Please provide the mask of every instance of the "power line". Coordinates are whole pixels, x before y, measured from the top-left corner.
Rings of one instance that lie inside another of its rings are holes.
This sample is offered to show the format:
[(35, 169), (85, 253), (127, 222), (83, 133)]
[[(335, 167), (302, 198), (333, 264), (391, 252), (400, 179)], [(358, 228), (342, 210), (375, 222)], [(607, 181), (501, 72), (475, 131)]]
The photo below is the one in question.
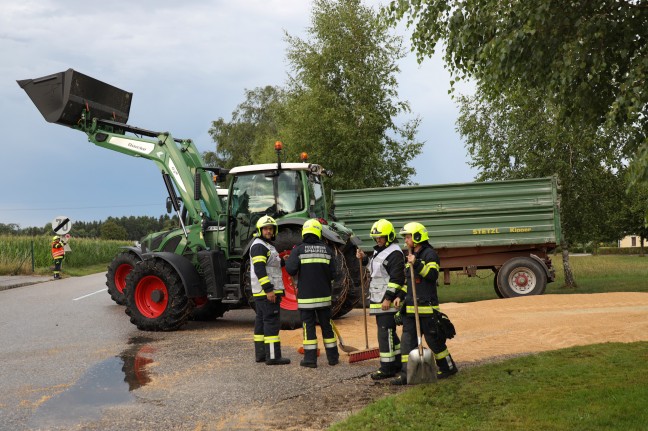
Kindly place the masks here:
[(0, 208), (0, 211), (39, 211), (69, 210), (92, 209), (115, 208), (122, 208), (126, 207), (130, 208), (141, 207), (164, 207), (159, 203), (155, 204), (150, 204), (128, 205), (118, 205), (96, 206), (74, 207), (58, 207), (36, 208)]

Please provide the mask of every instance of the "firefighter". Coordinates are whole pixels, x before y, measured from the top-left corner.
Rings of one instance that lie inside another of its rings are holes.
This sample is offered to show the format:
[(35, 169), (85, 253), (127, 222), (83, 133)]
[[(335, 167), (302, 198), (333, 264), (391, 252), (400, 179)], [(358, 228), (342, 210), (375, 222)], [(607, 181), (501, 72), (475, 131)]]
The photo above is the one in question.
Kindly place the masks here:
[(256, 362), (264, 362), (268, 365), (282, 365), (290, 363), (290, 359), (282, 357), (279, 333), (280, 329), (280, 304), (284, 291), (282, 275), (282, 267), (284, 263), (272, 243), (276, 238), (278, 227), (276, 222), (272, 217), (262, 216), (256, 224), (257, 230), (255, 238), (250, 247), (250, 254), (251, 268), (250, 272), (252, 293), (254, 298), (256, 314), (254, 332), (255, 358)]
[(54, 261), (54, 269), (53, 271), (54, 279), (61, 279), (61, 271), (62, 263), (65, 257), (65, 250), (64, 248), (65, 244), (58, 235), (52, 238), (51, 251), (52, 256)]
[(376, 316), (377, 334), (380, 353), (380, 368), (371, 374), (372, 380), (381, 380), (393, 377), (401, 371), (401, 359), (400, 340), (396, 332), (396, 323), (393, 317), (398, 310), (394, 306), (394, 300), (398, 297), (400, 302), (405, 296), (404, 255), (398, 244), (392, 223), (385, 219), (380, 219), (374, 223), (370, 231), (370, 236), (377, 242), (372, 256), (369, 260), (361, 249), (357, 249), (356, 256), (362, 259), (364, 265), (368, 262), (371, 279), (369, 287), (370, 299), (370, 314)]
[(298, 275), (297, 292), (298, 307), (303, 326), (303, 339), (304, 359), (300, 362), (300, 366), (313, 368), (317, 368), (317, 347), (316, 322), (319, 321), (328, 363), (332, 366), (339, 364), (339, 353), (337, 345), (337, 339), (332, 326), (332, 284), (337, 275), (335, 268), (335, 260), (332, 249), (322, 241), (322, 225), (317, 219), (309, 219), (304, 224), (302, 230), (303, 241), (293, 249), (286, 263), (286, 270), (292, 276)]
[[(410, 265), (413, 265), (415, 276), (418, 309), (420, 320), (421, 338), (425, 337), (427, 343), (433, 353), (437, 367), (437, 379), (444, 379), (457, 373), (458, 369), (450, 354), (446, 345), (446, 338), (437, 330), (433, 314), (435, 310), (439, 310), (439, 302), (437, 292), (437, 282), (440, 265), (440, 260), (435, 250), (428, 242), (429, 238), (427, 230), (422, 224), (416, 222), (406, 223), (399, 233), (403, 236), (406, 245), (410, 251), (408, 255), (405, 273), (407, 284), (407, 294), (405, 300), (405, 310), (402, 319), (403, 324), (402, 345), (402, 372), (390, 383), (398, 385), (403, 385), (407, 383), (407, 365), (409, 352), (418, 345), (411, 285)], [(394, 301), (401, 303), (398, 299)]]

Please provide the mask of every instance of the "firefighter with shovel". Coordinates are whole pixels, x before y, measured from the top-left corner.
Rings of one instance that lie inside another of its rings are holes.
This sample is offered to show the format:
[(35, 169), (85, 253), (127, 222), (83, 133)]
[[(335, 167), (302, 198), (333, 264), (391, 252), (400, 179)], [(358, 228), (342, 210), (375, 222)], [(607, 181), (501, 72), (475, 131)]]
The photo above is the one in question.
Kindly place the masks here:
[[(397, 385), (420, 383), (426, 382), (430, 379), (441, 379), (449, 377), (457, 373), (458, 369), (449, 352), (446, 343), (446, 337), (438, 325), (434, 313), (439, 311), (439, 302), (437, 292), (437, 283), (440, 261), (436, 252), (428, 242), (429, 238), (427, 230), (422, 224), (416, 222), (406, 223), (400, 233), (410, 251), (407, 257), (406, 272), (407, 295), (405, 299), (404, 315), (402, 316), (403, 328), (401, 347), (403, 353), (401, 373), (391, 383)], [(432, 373), (434, 367), (429, 349), (423, 349), (421, 343), (423, 337), (432, 351), (437, 369), (435, 377)]]

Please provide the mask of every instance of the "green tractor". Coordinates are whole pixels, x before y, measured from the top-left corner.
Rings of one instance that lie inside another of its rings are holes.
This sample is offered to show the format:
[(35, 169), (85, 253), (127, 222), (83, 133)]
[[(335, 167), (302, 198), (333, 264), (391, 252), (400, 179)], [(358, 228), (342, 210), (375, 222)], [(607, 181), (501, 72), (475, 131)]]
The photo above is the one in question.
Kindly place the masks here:
[[(159, 168), (168, 193), (167, 211), (174, 210), (179, 217), (179, 227), (173, 230), (148, 234), (137, 246), (124, 248), (109, 265), (107, 275), (108, 293), (117, 304), (125, 305), (131, 322), (141, 330), (169, 331), (178, 329), (190, 319), (207, 320), (219, 318), (228, 310), (254, 305), (250, 287), (250, 266), (248, 250), (259, 218), (267, 214), (277, 219), (280, 231), (275, 245), (280, 253), (289, 254), (293, 246), (301, 240), (301, 227), (308, 218), (318, 218), (324, 225), (323, 238), (334, 248), (340, 276), (334, 283), (333, 302), (333, 318), (347, 314), (360, 300), (360, 272), (354, 254), (360, 242), (353, 232), (336, 222), (328, 220), (328, 209), (322, 181), (332, 173), (314, 163), (281, 163), (282, 143), (276, 142), (277, 163), (242, 166), (228, 170), (206, 165), (192, 140), (175, 138), (167, 132), (156, 132), (127, 125), (132, 94), (68, 68), (67, 71), (39, 78), (18, 81), (46, 120), (84, 132), (93, 144), (131, 156), (152, 160)], [(281, 304), (281, 320), (283, 328), (294, 328), (301, 324), (292, 277), (284, 273), (285, 297)], [(227, 196), (217, 184), (228, 182)]]

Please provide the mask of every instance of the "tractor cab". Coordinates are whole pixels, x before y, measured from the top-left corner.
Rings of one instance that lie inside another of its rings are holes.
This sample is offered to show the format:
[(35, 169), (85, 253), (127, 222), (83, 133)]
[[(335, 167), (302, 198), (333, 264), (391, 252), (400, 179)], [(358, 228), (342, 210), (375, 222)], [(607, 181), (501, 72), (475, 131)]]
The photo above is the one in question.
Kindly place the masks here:
[(319, 218), (326, 218), (327, 208), (321, 176), (326, 173), (320, 165), (305, 163), (272, 163), (237, 167), (230, 170), (230, 190), (227, 205), (227, 211), (230, 217), (229, 242), (230, 256), (240, 256), (256, 230), (256, 223), (261, 216), (269, 215), (277, 220)]

